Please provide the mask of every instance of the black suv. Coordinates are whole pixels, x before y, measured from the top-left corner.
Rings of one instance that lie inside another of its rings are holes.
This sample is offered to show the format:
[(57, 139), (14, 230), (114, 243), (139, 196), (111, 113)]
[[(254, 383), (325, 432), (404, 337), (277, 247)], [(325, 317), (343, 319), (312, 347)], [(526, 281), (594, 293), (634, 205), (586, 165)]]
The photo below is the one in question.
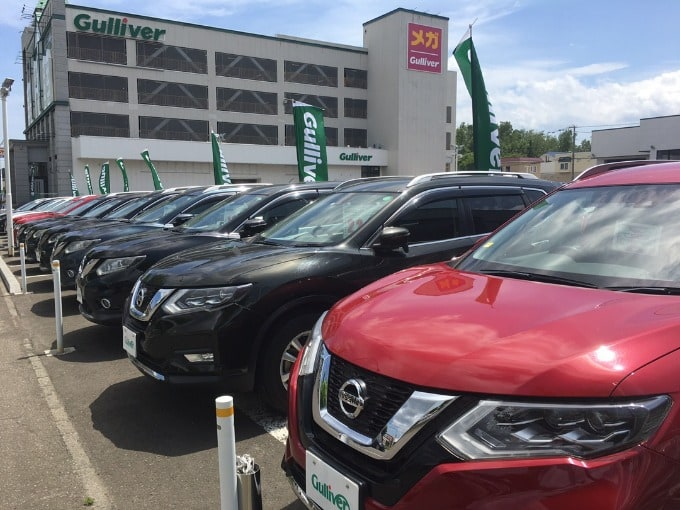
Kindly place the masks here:
[(99, 243), (122, 237), (130, 236), (150, 231), (157, 231), (170, 226), (177, 226), (214, 205), (236, 194), (261, 185), (257, 184), (245, 184), (241, 185), (219, 185), (204, 187), (198, 187), (181, 191), (167, 191), (161, 192), (168, 195), (166, 199), (138, 212), (131, 219), (125, 209), (136, 204), (123, 206), (99, 222), (82, 225), (77, 224), (67, 229), (50, 229), (50, 234), (41, 236), (37, 251), (40, 255), (40, 268), (49, 268), (53, 260), (60, 260), (61, 284), (63, 288), (75, 288), (75, 277), (84, 254), (91, 248)]
[(249, 190), (222, 201), (174, 229), (136, 235), (99, 243), (85, 254), (76, 281), (77, 298), (80, 304), (80, 313), (90, 321), (104, 325), (120, 325), (123, 305), (139, 276), (156, 262), (181, 250), (208, 244), (225, 237), (235, 239), (252, 235), (275, 223), (332, 190), (339, 182), (321, 182), (301, 184), (260, 186)]
[(143, 274), (135, 285), (123, 316), (123, 345), (133, 363), (147, 376), (170, 383), (226, 382), (232, 391), (262, 390), (263, 397), (274, 408), (286, 411), (287, 383), (291, 367), (318, 316), (340, 298), (381, 277), (413, 265), (445, 260), (459, 255), (518, 212), (557, 187), (559, 183), (520, 177), (516, 174), (492, 175), (443, 174), (422, 175), (412, 179), (403, 177), (366, 179), (341, 185), (335, 191), (246, 242), (224, 241), (182, 252), (162, 260)]

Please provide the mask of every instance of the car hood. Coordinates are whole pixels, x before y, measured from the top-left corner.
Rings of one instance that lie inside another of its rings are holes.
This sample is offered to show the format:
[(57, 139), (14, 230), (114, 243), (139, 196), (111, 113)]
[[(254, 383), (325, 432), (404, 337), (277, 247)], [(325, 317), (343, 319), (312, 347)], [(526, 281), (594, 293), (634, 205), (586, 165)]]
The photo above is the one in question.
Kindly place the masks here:
[(143, 277), (145, 282), (158, 287), (186, 287), (221, 284), (243, 283), (248, 281), (247, 273), (309, 257), (314, 255), (309, 249), (295, 248), (261, 244), (252, 244), (236, 240), (225, 240), (208, 244), (197, 249), (187, 250), (177, 253), (162, 260), (147, 271)]
[(637, 369), (678, 348), (680, 331), (680, 298), (676, 296), (654, 296), (542, 283), (458, 272), (443, 264), (406, 270), (369, 285), (338, 303), (324, 323), (324, 337), (331, 352), (366, 369), (417, 385), (446, 391), (553, 397), (601, 397), (610, 395), (622, 380)]
[(105, 259), (145, 255), (145, 263), (146, 267), (159, 260), (183, 250), (187, 250), (199, 246), (216, 242), (221, 236), (215, 233), (203, 234), (188, 234), (175, 231), (154, 228), (123, 237), (118, 237), (97, 244), (88, 254), (89, 258)]
[(112, 220), (101, 220), (84, 226), (68, 233), (62, 240), (66, 242), (81, 239), (110, 239), (119, 238), (125, 236), (130, 236), (159, 228), (148, 225), (132, 225), (124, 221)]

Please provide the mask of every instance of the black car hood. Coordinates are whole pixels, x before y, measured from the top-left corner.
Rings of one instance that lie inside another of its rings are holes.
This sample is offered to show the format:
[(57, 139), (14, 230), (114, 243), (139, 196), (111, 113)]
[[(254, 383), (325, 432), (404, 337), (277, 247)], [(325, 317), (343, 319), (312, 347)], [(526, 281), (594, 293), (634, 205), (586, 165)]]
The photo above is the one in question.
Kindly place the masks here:
[(79, 229), (76, 225), (64, 238), (65, 241), (76, 239), (101, 239), (105, 240), (127, 236), (130, 236), (141, 233), (145, 233), (151, 230), (156, 230), (160, 227), (150, 225), (138, 224), (130, 224), (125, 221), (110, 220), (99, 223), (89, 224)]
[(319, 249), (311, 248), (287, 247), (246, 242), (234, 240), (226, 240), (202, 246), (198, 249), (186, 250), (165, 258), (147, 271), (143, 278), (145, 282), (158, 287), (190, 287), (221, 284), (240, 283), (236, 280), (248, 281), (242, 277), (251, 272), (317, 255)]
[(126, 237), (115, 238), (105, 242), (99, 243), (88, 254), (88, 258), (107, 259), (146, 255), (143, 267), (147, 267), (163, 258), (184, 250), (216, 242), (222, 235), (213, 232), (204, 234), (192, 234), (180, 232), (155, 229)]

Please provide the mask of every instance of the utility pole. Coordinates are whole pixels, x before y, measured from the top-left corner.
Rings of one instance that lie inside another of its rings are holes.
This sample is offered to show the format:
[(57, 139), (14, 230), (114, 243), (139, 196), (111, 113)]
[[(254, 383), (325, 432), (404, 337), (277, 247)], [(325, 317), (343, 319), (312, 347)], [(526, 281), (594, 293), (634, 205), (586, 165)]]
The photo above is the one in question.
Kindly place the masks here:
[(573, 181), (575, 177), (575, 149), (576, 131), (576, 127), (577, 126), (573, 125), (569, 127), (572, 129), (572, 141), (571, 148), (572, 146), (571, 163), (571, 177)]

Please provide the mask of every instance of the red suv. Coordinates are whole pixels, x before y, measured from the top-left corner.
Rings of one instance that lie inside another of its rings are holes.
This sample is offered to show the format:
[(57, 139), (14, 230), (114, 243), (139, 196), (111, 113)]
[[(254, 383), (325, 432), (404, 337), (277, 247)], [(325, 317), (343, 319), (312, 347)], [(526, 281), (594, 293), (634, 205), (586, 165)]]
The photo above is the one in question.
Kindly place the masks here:
[(680, 161), (633, 168), (621, 168), (576, 180), (533, 205), (457, 260), (406, 269), (367, 286), (338, 302), (318, 321), (292, 372), (289, 399), (289, 437), (282, 465), (300, 499), (310, 508), (334, 509), (561, 510), (668, 510), (680, 507), (680, 383)]

